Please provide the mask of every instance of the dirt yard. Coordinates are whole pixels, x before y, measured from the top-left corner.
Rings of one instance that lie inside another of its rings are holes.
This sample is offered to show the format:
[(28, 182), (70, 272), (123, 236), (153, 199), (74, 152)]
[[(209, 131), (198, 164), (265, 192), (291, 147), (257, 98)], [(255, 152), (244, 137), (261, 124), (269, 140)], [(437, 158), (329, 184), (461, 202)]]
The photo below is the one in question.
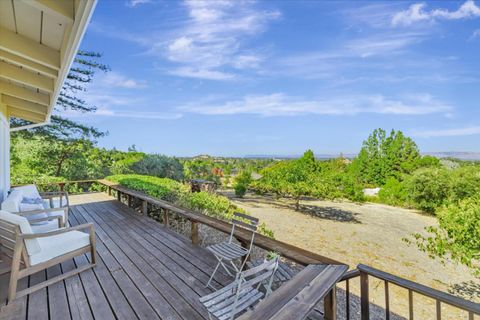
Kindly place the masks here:
[[(443, 291), (449, 292), (480, 303), (480, 280), (473, 277), (467, 268), (450, 262), (443, 264), (439, 261), (429, 258), (427, 254), (421, 251), (414, 245), (407, 244), (402, 238), (409, 238), (412, 233), (423, 232), (424, 227), (435, 224), (437, 219), (414, 211), (377, 204), (358, 204), (354, 203), (311, 200), (301, 201), (301, 211), (295, 211), (292, 202), (250, 194), (243, 199), (237, 199), (229, 192), (225, 193), (239, 206), (258, 218), (274, 231), (275, 238), (329, 257), (348, 264), (352, 269), (359, 263), (368, 265)], [(373, 296), (381, 306), (383, 299), (383, 284), (379, 284), (373, 288), (381, 294)], [(399, 314), (404, 314), (406, 303), (400, 302), (397, 305)]]

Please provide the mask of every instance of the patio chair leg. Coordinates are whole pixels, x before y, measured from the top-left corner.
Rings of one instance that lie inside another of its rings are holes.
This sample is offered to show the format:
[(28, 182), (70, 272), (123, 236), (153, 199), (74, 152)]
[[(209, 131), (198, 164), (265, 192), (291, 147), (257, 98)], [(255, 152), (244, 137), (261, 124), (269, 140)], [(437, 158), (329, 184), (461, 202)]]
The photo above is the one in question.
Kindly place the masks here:
[(221, 262), (218, 262), (208, 282), (205, 287), (209, 287), (210, 286), (211, 288), (210, 284), (213, 279), (214, 276), (218, 269), (218, 266), (219, 268)]

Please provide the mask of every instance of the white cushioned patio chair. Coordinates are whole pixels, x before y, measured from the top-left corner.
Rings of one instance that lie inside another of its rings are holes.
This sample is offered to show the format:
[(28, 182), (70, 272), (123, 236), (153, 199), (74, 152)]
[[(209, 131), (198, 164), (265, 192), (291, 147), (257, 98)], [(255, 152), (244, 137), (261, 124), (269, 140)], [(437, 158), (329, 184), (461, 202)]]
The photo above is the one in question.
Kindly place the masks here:
[[(232, 228), (228, 240), (214, 245), (207, 246), (207, 249), (214, 255), (218, 262), (206, 286), (209, 287), (220, 265), (224, 268), (228, 275), (233, 276), (232, 271), (236, 274), (243, 270), (248, 257), (251, 251), (259, 220), (260, 219), (241, 213), (235, 212), (231, 222), (232, 222)], [(234, 240), (234, 232), (237, 225), (251, 231), (251, 237), (249, 245), (245, 248), (233, 242)], [(244, 258), (239, 268), (235, 265), (234, 261), (241, 258)]]
[[(6, 211), (0, 210), (0, 246), (2, 257), (11, 259), (11, 267), (0, 272), (2, 274), (10, 272), (10, 280), (8, 292), (8, 301), (12, 301), (17, 297), (23, 296), (86, 270), (95, 266), (96, 260), (95, 235), (93, 224), (89, 223), (67, 228), (60, 228), (56, 230), (43, 233), (34, 233), (28, 220), (24, 217)], [(19, 280), (37, 272), (86, 253), (90, 253), (91, 258), (90, 263), (72, 270), (33, 286), (17, 292), (17, 284)], [(83, 232), (78, 230), (88, 230), (88, 233)]]
[[(233, 319), (239, 314), (258, 303), (263, 297), (268, 296), (271, 292), (271, 287), (274, 275), (278, 267), (279, 256), (260, 265), (237, 274), (235, 281), (225, 287), (205, 296), (200, 298), (200, 302), (207, 308), (210, 320), (213, 316), (218, 319), (222, 320)], [(265, 293), (259, 290), (261, 285), (265, 287)]]
[[(40, 233), (54, 230), (60, 227), (68, 226), (69, 200), (68, 193), (63, 191), (55, 192), (46, 192), (40, 193), (35, 185), (23, 185), (25, 186), (14, 187), (1, 205), (2, 210), (17, 214), (26, 217), (30, 222), (34, 233)], [(48, 217), (53, 217), (53, 219), (42, 220), (38, 221), (37, 219), (45, 218)], [(61, 217), (61, 219), (55, 219), (55, 217)], [(33, 222), (30, 220), (37, 220)]]

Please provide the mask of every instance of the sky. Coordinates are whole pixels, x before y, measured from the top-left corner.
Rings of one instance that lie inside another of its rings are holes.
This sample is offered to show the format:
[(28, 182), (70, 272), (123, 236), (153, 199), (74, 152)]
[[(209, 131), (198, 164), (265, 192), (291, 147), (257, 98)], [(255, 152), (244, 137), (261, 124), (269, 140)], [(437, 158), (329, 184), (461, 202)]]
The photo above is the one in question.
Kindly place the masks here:
[(267, 155), (296, 155), (309, 148), (319, 154), (357, 153), (363, 140), (376, 128), (401, 130), (415, 140), (423, 152), (448, 151), (480, 152), (480, 1), (387, 1), (242, 1), (100, 0), (80, 48), (103, 53), (102, 62), (110, 66), (111, 72), (97, 74), (84, 96), (85, 100), (99, 109), (92, 115), (69, 113), (68, 117), (110, 132), (108, 136), (99, 140), (99, 146), (124, 150), (131, 145), (144, 152), (181, 156), (207, 154), (223, 156)]

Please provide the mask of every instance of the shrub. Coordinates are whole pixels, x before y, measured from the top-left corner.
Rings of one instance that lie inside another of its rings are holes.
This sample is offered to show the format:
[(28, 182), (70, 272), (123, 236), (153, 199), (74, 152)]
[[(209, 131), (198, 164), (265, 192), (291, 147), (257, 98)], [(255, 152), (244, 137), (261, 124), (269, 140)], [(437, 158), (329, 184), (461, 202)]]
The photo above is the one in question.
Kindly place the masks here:
[(429, 213), (434, 213), (436, 208), (442, 205), (449, 195), (450, 191), (449, 177), (447, 172), (445, 169), (433, 168), (427, 168), (425, 169), (420, 169), (416, 171), (409, 177), (405, 181), (405, 191), (408, 196), (407, 200), (417, 208)]
[(238, 183), (237, 182), (234, 186), (235, 195), (240, 198), (243, 198), (246, 193), (247, 189), (247, 188), (244, 184)]
[(402, 206), (406, 204), (407, 198), (407, 193), (404, 184), (399, 181), (395, 178), (389, 178), (379, 192), (378, 196), (381, 202), (387, 204), (395, 206)]
[[(229, 201), (226, 197), (206, 192), (201, 192), (191, 193), (186, 185), (168, 178), (161, 178), (149, 176), (130, 174), (132, 175), (116, 175), (107, 177), (106, 179), (130, 189), (140, 191), (150, 196), (161, 199), (191, 210), (198, 211), (204, 214), (228, 221), (232, 218), (235, 211), (245, 213), (243, 209), (239, 208)], [(265, 235), (273, 237), (273, 231), (267, 229), (264, 225), (259, 228), (259, 232)]]
[(425, 229), (431, 234), (427, 238), (419, 234), (415, 235), (419, 248), (427, 252), (433, 257), (450, 258), (474, 269), (477, 274), (480, 274), (480, 193), (474, 196), (457, 202), (450, 202), (444, 207), (437, 211), (439, 223), (439, 227), (429, 227)]
[(243, 197), (245, 194), (249, 186), (252, 181), (251, 172), (249, 171), (243, 171), (235, 178), (234, 185), (235, 195), (238, 197)]
[(480, 168), (473, 166), (464, 166), (466, 167), (461, 167), (451, 172), (450, 186), (451, 192), (450, 196), (453, 201), (458, 201), (463, 199), (480, 193)]

